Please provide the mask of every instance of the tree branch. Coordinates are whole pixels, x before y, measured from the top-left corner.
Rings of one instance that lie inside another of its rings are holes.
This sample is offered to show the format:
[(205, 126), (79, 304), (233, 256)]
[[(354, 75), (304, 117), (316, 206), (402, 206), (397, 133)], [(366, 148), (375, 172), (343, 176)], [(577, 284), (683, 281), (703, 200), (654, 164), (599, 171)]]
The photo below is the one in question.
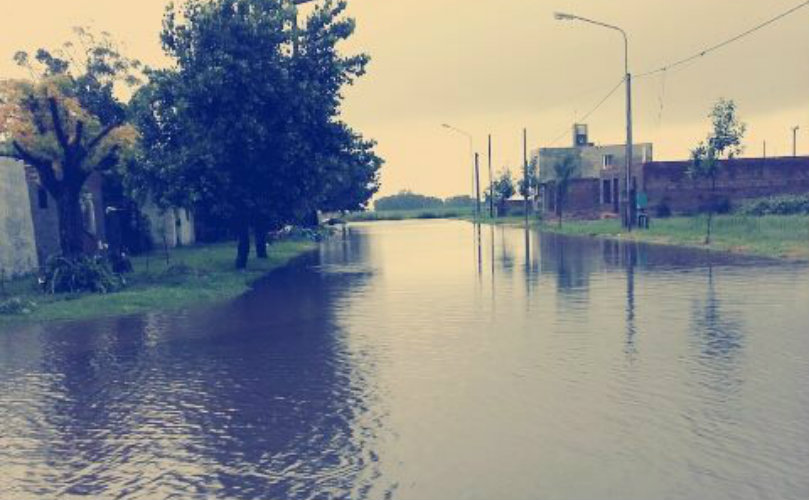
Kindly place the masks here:
[(120, 124), (111, 124), (106, 127), (93, 139), (88, 143), (87, 150), (89, 152), (93, 150), (100, 142), (114, 130), (120, 126)]
[(56, 179), (51, 160), (39, 157), (28, 151), (20, 144), (16, 141), (13, 141), (12, 144), (17, 153), (16, 157), (34, 168), (39, 175), (42, 185), (55, 197), (59, 190), (59, 185)]
[(80, 147), (81, 141), (83, 135), (84, 123), (80, 119), (77, 123), (75, 136), (73, 140), (72, 146), (76, 151)]
[(120, 150), (120, 146), (116, 145), (111, 148), (111, 149), (96, 165), (92, 170), (102, 172), (107, 171), (116, 166), (119, 161), (118, 152)]
[(54, 97), (49, 97), (48, 99), (51, 117), (53, 122), (55, 134), (59, 143), (63, 150), (67, 153), (70, 151), (70, 147), (61, 119), (59, 115), (57, 102)]

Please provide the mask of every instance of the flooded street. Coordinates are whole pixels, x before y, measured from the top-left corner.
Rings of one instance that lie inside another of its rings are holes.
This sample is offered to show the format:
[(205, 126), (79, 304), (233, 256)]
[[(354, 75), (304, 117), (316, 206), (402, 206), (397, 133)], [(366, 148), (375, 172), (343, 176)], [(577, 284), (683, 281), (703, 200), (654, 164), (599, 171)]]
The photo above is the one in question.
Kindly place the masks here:
[(809, 267), (688, 250), (563, 237), (452, 221), (357, 224), (294, 265), (273, 273), (250, 294), (232, 303), (173, 314), (158, 314), (0, 332), (0, 498), (238, 498), (554, 499), (809, 498)]

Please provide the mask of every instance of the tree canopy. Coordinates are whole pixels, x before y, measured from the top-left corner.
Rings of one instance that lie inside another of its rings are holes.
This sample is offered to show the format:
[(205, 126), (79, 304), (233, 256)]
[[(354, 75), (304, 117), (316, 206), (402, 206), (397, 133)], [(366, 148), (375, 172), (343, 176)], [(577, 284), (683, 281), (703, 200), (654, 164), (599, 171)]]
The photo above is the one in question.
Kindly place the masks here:
[(327, 0), (316, 7), (301, 30), (289, 28), (297, 23), (297, 7), (283, 0), (187, 0), (179, 11), (170, 6), (165, 13), (162, 37), (164, 51), (174, 60), (173, 68), (150, 72), (150, 82), (134, 97), (132, 109), (141, 133), (141, 155), (130, 173), (133, 186), (143, 186), (159, 205), (204, 206), (207, 212), (230, 222), (240, 240), (237, 267), (245, 267), (249, 250), (249, 230), (255, 230), (258, 255), (262, 257), (266, 228), (298, 220), (317, 209), (344, 210), (363, 208), (378, 187), (378, 171), (383, 161), (374, 153), (374, 142), (365, 139), (339, 119), (342, 89), (364, 73), (367, 55), (342, 56), (336, 46), (352, 35), (355, 23), (344, 15), (346, 2)]
[[(15, 62), (29, 70), (32, 79), (0, 81), (0, 138), (9, 144), (6, 149), (12, 155), (24, 161), (36, 171), (38, 181), (56, 201), (60, 231), (59, 238), (62, 252), (70, 257), (83, 251), (83, 222), (80, 203), (80, 195), (85, 182), (93, 172), (107, 172), (117, 166), (123, 157), (131, 152), (137, 138), (137, 132), (124, 121), (124, 105), (115, 97), (114, 86), (117, 81), (124, 80), (129, 84), (135, 84), (129, 70), (136, 64), (120, 55), (106, 36), (98, 40), (83, 29), (78, 34), (84, 51), (67, 58), (56, 57), (46, 49), (38, 49), (34, 62), (25, 51), (15, 54)], [(66, 43), (62, 51), (74, 46)]]
[(440, 198), (414, 193), (408, 190), (403, 190), (398, 193), (390, 196), (382, 197), (375, 201), (374, 206), (375, 210), (379, 211), (394, 210), (410, 210), (440, 208), (444, 206), (444, 201)]

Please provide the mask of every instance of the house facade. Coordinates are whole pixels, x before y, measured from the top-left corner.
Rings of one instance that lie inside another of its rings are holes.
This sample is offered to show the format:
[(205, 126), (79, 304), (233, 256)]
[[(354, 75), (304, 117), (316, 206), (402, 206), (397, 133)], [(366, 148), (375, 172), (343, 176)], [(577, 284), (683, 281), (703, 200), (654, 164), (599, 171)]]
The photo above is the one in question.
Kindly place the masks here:
[[(59, 238), (59, 221), (56, 202), (46, 190), (40, 186), (36, 172), (22, 162), (8, 158), (0, 158), (0, 274), (15, 276), (32, 272), (46, 263), (49, 257), (61, 253)], [(116, 230), (115, 217), (120, 217), (117, 209), (105, 201), (104, 178), (100, 173), (93, 173), (86, 181), (81, 201), (82, 214), (84, 219), (84, 250), (89, 253), (96, 252), (108, 245)], [(193, 216), (188, 210), (180, 208), (160, 210), (151, 203), (139, 209), (148, 220), (150, 236), (153, 245), (174, 247), (194, 244), (196, 239)]]
[[(577, 168), (570, 181), (563, 210), (577, 217), (594, 217), (604, 212), (619, 213), (621, 198), (625, 192), (624, 177), (626, 158), (626, 146), (622, 144), (614, 145), (596, 145), (590, 141), (587, 124), (575, 124), (573, 128), (572, 145), (568, 147), (540, 148), (531, 152), (532, 163), (538, 170), (535, 174), (539, 180), (539, 198), (538, 203), (543, 213), (555, 213), (557, 208), (557, 197), (554, 166), (566, 157), (574, 158)], [(653, 145), (649, 143), (633, 144), (632, 165), (639, 165), (653, 160)], [(639, 180), (633, 177), (632, 181), (636, 187)]]

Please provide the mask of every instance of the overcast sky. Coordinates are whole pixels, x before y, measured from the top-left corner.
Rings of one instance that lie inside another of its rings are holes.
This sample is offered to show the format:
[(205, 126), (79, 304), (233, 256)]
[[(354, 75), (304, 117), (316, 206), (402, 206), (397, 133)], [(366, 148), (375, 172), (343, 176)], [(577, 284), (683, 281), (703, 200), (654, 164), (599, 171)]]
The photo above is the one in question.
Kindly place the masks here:
[[(494, 134), (494, 169), (510, 166), (517, 171), (522, 157), (521, 130), (528, 127), (529, 148), (569, 144), (572, 123), (596, 104), (623, 76), (623, 44), (618, 33), (589, 25), (553, 20), (553, 11), (569, 12), (619, 25), (630, 34), (630, 71), (638, 74), (692, 54), (743, 31), (801, 2), (792, 0), (349, 0), (351, 14), (358, 20), (358, 31), (345, 50), (368, 52), (373, 58), (367, 75), (346, 93), (345, 118), (354, 127), (379, 142), (379, 152), (387, 161), (382, 173), (383, 195), (407, 188), (439, 196), (470, 192), (471, 182), (467, 140), (440, 127), (445, 122), (472, 133), (484, 166), (486, 133)], [(791, 154), (791, 126), (800, 125), (798, 152), (809, 155), (809, 6), (774, 25), (682, 68), (634, 82), (635, 141), (654, 142), (656, 159), (681, 159), (707, 133), (709, 108), (720, 96), (736, 99), (742, 119), (748, 123), (747, 156), (761, 156), (763, 140), (767, 140), (768, 155)], [(15, 50), (57, 45), (70, 37), (71, 26), (86, 25), (110, 32), (126, 45), (128, 54), (152, 65), (164, 64), (158, 37), (165, 0), (1, 0), (2, 29), (0, 37), (0, 77), (21, 75), (10, 60)], [(622, 143), (624, 134), (623, 91), (619, 91), (589, 119), (591, 140), (599, 144)]]

